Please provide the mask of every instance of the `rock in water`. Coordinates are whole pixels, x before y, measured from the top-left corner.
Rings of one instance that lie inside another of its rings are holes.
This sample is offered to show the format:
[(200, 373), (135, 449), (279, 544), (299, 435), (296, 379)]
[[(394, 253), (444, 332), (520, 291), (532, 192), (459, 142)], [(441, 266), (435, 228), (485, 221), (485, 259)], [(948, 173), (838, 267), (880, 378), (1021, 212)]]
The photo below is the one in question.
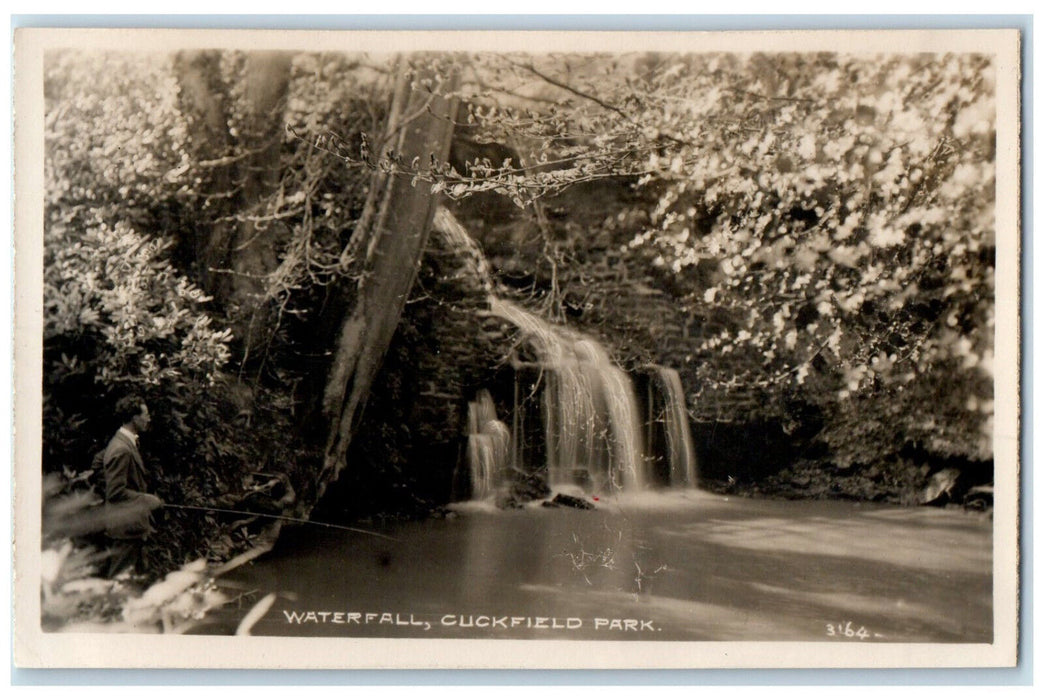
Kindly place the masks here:
[(921, 496), (921, 505), (943, 505), (952, 501), (954, 489), (961, 474), (960, 470), (953, 468), (946, 468), (932, 475)]
[(515, 497), (509, 492), (499, 492), (495, 499), (495, 504), (497, 508), (503, 510), (516, 509), (520, 509), (524, 507), (524, 503)]
[(964, 506), (970, 510), (980, 511), (984, 512), (992, 510), (994, 489), (992, 485), (983, 485), (970, 488), (964, 499)]
[(552, 507), (568, 507), (580, 509), (595, 509), (594, 504), (582, 498), (559, 493), (550, 501), (545, 502), (543, 506)]
[(511, 486), (511, 493), (512, 497), (521, 502), (525, 502), (545, 498), (551, 494), (551, 490), (547, 483), (546, 475), (536, 474), (517, 474)]

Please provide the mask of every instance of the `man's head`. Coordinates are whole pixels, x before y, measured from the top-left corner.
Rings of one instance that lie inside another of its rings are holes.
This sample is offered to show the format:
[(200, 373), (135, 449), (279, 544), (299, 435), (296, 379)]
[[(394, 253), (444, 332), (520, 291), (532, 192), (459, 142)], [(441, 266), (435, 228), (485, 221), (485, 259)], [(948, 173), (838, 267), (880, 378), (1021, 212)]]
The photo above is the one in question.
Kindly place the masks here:
[(116, 417), (123, 426), (138, 434), (147, 430), (150, 423), (150, 418), (148, 408), (143, 399), (135, 394), (121, 398), (117, 401), (115, 409)]

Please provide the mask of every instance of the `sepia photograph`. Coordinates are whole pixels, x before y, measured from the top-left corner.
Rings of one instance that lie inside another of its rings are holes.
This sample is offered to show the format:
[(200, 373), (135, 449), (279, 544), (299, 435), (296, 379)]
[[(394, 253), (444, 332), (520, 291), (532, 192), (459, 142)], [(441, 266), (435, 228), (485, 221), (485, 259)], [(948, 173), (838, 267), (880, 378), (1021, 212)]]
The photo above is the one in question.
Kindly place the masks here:
[(789, 32), (356, 32), (20, 29), (15, 35), (16, 133), (16, 664), (31, 667), (415, 668), (1002, 667), (1016, 664), (1019, 518), (1019, 34), (1018, 30)]

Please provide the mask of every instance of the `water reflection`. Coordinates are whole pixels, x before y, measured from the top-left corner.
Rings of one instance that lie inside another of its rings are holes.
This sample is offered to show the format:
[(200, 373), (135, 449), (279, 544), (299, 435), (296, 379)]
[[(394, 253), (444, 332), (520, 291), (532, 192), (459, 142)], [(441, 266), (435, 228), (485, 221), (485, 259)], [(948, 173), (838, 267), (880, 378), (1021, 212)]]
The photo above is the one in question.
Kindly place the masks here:
[[(846, 503), (776, 502), (718, 497), (691, 491), (618, 497), (594, 511), (534, 507), (523, 510), (494, 511), (487, 505), (466, 506), (456, 518), (395, 525), (387, 530), (397, 543), (352, 533), (300, 529), (286, 538), (272, 554), (232, 574), (230, 583), (252, 590), (280, 592), (281, 599), (254, 629), (255, 634), (292, 635), (688, 640), (826, 640), (831, 629), (865, 630), (867, 640), (988, 642), (992, 639), (991, 522), (980, 517), (953, 511), (872, 507)], [(431, 623), (431, 629), (406, 624), (303, 624), (287, 622), (287, 611), (391, 612)], [(460, 627), (460, 615), (483, 621), (487, 626)], [(582, 626), (565, 629), (568, 619), (581, 619)], [(458, 623), (441, 624), (445, 615)], [(624, 620), (638, 621), (626, 630)]]

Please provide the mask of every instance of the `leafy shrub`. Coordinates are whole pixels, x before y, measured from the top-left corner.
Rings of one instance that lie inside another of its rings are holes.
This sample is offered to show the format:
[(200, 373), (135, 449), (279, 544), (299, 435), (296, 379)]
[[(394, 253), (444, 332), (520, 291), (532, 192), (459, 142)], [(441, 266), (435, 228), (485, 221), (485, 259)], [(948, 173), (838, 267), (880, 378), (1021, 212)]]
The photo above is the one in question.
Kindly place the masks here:
[[(163, 258), (170, 244), (160, 238), (146, 238), (124, 224), (95, 226), (77, 235), (69, 228), (55, 227), (47, 238), (44, 289), (44, 471), (80, 480), (100, 494), (98, 476), (86, 472), (93, 454), (103, 447), (117, 427), (111, 409), (121, 394), (136, 393), (149, 403), (153, 417), (152, 431), (141, 441), (151, 489), (170, 505), (231, 507), (252, 471), (286, 471), (296, 460), (294, 449), (285, 439), (291, 420), (287, 398), (262, 392), (256, 401), (262, 416), (251, 440), (243, 440), (243, 430), (253, 417), (254, 396), (237, 379), (222, 370), (229, 360), (230, 331), (218, 328), (203, 308), (208, 298)], [(157, 512), (158, 530), (144, 550), (147, 571), (157, 574), (181, 567), (187, 559), (202, 556), (220, 559), (251, 545), (249, 533), (228, 533), (225, 523), (201, 512), (174, 508)]]
[(177, 87), (170, 67), (171, 57), (158, 54), (57, 51), (46, 55), (44, 68), (45, 90), (45, 206), (49, 224), (94, 225), (117, 218), (139, 229), (150, 230), (158, 224), (157, 205), (187, 185), (188, 161), (184, 146), (190, 133), (189, 124), (177, 109)]
[(41, 557), (42, 571), (41, 584), (42, 626), (48, 631), (96, 632), (100, 631), (186, 633), (203, 620), (207, 612), (224, 604), (228, 599), (217, 587), (203, 560), (197, 560), (185, 565), (143, 590), (125, 579), (111, 580), (96, 577), (91, 561), (98, 556), (91, 549), (74, 546), (71, 541), (66, 540), (44, 550)]
[(203, 560), (168, 566), (163, 570), (173, 572), (144, 589), (144, 578), (125, 573), (115, 579), (101, 578), (105, 563), (104, 542), (96, 537), (106, 526), (107, 519), (101, 515), (100, 498), (89, 486), (89, 471), (77, 474), (67, 470), (64, 474), (48, 474), (43, 481), (41, 576), (41, 624), (46, 631), (86, 631), (185, 632), (202, 620), (206, 612), (223, 604), (227, 599), (217, 588)]
[(213, 388), (228, 357), (229, 331), (216, 328), (200, 306), (208, 299), (162, 257), (167, 245), (162, 239), (147, 239), (124, 224), (94, 226), (80, 235), (60, 227), (51, 228), (46, 239), (44, 290), (44, 359), (45, 433), (52, 438), (45, 447), (45, 471), (90, 462), (90, 445), (78, 439), (66, 440), (70, 433), (106, 435), (117, 427), (105, 423), (110, 405), (120, 395), (134, 392), (156, 402), (189, 407), (201, 401)]

